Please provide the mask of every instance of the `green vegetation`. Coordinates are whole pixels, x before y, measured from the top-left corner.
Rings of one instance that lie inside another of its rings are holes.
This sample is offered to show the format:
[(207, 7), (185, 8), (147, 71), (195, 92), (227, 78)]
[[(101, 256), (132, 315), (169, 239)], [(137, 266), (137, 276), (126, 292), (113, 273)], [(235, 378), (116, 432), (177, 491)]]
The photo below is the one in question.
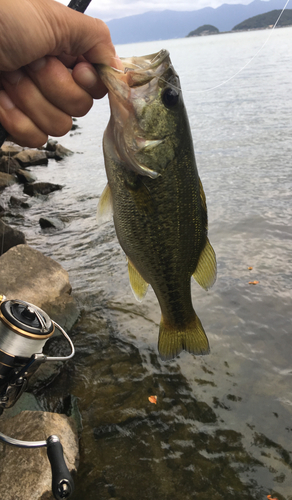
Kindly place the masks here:
[[(259, 29), (267, 28), (274, 25), (278, 18), (282, 10), (273, 10), (273, 11), (252, 17), (235, 26), (232, 31), (238, 30), (242, 30)], [(281, 17), (277, 26), (281, 27), (288, 26), (292, 25), (292, 9), (288, 9), (283, 12)]]
[(206, 35), (215, 34), (219, 33), (219, 31), (215, 26), (209, 25), (205, 25), (201, 26), (195, 30), (190, 32), (187, 36), (188, 37), (198, 36), (202, 36)]

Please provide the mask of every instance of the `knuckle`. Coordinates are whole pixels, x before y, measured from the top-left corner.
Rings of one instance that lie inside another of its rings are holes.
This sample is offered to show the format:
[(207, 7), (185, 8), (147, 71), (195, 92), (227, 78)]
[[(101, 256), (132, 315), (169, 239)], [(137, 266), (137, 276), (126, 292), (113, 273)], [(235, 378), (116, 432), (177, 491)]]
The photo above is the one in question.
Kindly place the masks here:
[(93, 99), (92, 98), (88, 93), (86, 97), (83, 96), (75, 99), (74, 104), (72, 107), (71, 112), (72, 116), (80, 117), (83, 116), (88, 113), (88, 112), (91, 108), (93, 103)]
[(47, 134), (50, 135), (57, 137), (60, 137), (64, 135), (70, 131), (72, 127), (72, 120), (71, 116), (67, 115), (64, 115), (61, 119), (54, 121), (53, 125), (49, 125), (47, 130), (46, 131)]
[(38, 148), (42, 146), (47, 142), (48, 138), (48, 136), (42, 133), (38, 134), (37, 133), (34, 137), (30, 137), (26, 140), (24, 145), (33, 148)]

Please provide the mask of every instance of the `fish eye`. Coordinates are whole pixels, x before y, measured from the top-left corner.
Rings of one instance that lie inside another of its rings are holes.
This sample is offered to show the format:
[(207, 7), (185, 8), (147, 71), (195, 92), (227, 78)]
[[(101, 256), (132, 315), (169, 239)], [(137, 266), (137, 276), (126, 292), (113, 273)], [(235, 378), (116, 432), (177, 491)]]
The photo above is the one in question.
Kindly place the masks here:
[(179, 99), (179, 93), (173, 88), (169, 87), (165, 89), (162, 95), (162, 100), (165, 106), (168, 108), (174, 107), (177, 103)]

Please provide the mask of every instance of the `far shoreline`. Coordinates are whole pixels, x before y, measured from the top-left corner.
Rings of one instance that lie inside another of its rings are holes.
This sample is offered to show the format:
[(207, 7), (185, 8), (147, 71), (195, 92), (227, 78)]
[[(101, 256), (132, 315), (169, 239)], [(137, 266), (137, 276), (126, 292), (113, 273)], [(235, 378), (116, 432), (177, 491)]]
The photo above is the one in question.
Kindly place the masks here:
[(292, 27), (292, 23), (291, 25), (283, 26), (275, 26), (277, 27), (271, 26), (263, 27), (246, 29), (238, 30), (231, 30), (229, 31), (208, 33), (198, 35), (186, 36), (183, 38), (197, 38), (209, 36), (215, 36), (223, 34), (230, 34), (247, 32), (256, 31), (260, 31), (277, 29), (290, 28)]

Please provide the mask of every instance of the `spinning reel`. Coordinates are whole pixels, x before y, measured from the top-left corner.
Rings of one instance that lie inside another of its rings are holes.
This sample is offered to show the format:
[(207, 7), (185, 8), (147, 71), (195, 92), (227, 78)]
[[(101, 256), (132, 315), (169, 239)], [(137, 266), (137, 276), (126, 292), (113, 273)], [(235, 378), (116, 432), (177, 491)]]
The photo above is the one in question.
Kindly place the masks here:
[[(6, 300), (5, 296), (0, 296), (0, 416), (4, 410), (13, 406), (26, 389), (30, 378), (42, 363), (54, 361), (64, 361), (73, 357), (75, 352), (74, 346), (67, 333), (42, 310), (36, 306), (21, 300)], [(56, 500), (60, 500), (69, 498), (74, 488), (73, 480), (64, 461), (62, 445), (58, 437), (53, 434), (43, 441), (23, 441), (6, 436), (0, 432), (0, 440), (8, 444), (24, 448), (46, 447), (52, 471), (52, 490)], [(54, 357), (46, 356), (42, 351), (47, 340), (52, 337), (56, 327), (61, 332), (70, 344), (71, 352), (69, 356)]]

